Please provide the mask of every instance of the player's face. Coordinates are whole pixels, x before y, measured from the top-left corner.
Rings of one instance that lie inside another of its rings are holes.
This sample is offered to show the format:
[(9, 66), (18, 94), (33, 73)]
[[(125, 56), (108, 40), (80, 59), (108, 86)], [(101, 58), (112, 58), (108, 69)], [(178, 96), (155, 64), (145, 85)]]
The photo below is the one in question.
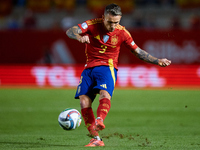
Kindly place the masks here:
[(102, 17), (103, 19), (104, 25), (106, 29), (110, 32), (113, 32), (119, 23), (121, 19), (121, 16), (120, 15), (114, 16), (110, 14), (108, 14)]

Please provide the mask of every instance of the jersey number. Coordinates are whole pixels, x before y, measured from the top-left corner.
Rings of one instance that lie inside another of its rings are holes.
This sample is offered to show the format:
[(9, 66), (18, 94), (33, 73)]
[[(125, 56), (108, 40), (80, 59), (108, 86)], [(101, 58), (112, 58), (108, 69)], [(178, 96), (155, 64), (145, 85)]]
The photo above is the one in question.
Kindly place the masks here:
[(99, 51), (99, 53), (105, 53), (105, 52), (107, 48), (107, 46), (103, 45), (101, 45), (102, 50)]

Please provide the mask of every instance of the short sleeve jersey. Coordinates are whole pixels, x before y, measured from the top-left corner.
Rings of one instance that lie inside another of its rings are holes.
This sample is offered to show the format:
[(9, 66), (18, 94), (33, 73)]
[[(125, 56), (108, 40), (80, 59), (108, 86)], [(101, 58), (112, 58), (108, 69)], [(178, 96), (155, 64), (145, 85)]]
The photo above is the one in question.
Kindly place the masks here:
[(119, 25), (117, 26), (113, 32), (109, 32), (105, 29), (102, 18), (98, 18), (96, 19), (88, 20), (78, 25), (81, 29), (83, 34), (85, 34), (89, 36), (90, 43), (86, 45), (85, 51), (87, 60), (86, 59), (86, 63), (85, 68), (89, 68), (102, 65), (115, 67), (117, 69), (119, 53), (121, 44), (124, 43), (129, 49), (134, 50), (138, 47), (137, 46), (133, 40), (129, 32), (123, 26)]

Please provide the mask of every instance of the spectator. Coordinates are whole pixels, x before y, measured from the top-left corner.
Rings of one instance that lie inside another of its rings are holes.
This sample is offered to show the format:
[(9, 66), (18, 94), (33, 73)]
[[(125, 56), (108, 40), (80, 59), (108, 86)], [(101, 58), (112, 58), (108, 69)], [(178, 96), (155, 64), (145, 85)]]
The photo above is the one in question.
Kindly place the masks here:
[(19, 24), (19, 20), (17, 15), (15, 14), (11, 16), (9, 20), (8, 18), (7, 27), (9, 29), (19, 29), (20, 25)]
[(36, 17), (35, 17), (33, 12), (31, 12), (33, 11), (28, 9), (25, 14), (24, 21), (23, 19), (23, 24), (25, 29), (32, 29), (36, 27)]
[(191, 29), (195, 30), (200, 29), (200, 17), (197, 15), (193, 15), (191, 18), (190, 22), (191, 24)]
[(143, 28), (144, 26), (144, 20), (143, 15), (139, 12), (138, 12), (133, 20), (135, 22), (133, 23), (135, 28)]
[(56, 19), (55, 18), (52, 24), (52, 28), (50, 28), (54, 31), (57, 31), (61, 29), (60, 20)]
[(87, 0), (76, 0), (77, 5), (86, 5), (87, 4)]
[(24, 7), (26, 2), (26, 0), (13, 0), (13, 5), (19, 6), (20, 7)]
[(174, 16), (171, 21), (171, 28), (175, 30), (180, 29), (181, 26), (180, 19), (178, 16)]
[(155, 17), (153, 15), (149, 15), (151, 16), (148, 16), (145, 24), (145, 28), (149, 30), (154, 30), (156, 27)]
[(64, 17), (61, 21), (61, 26), (63, 30), (67, 30), (69, 28), (74, 25), (76, 20), (75, 19), (72, 15), (71, 15)]

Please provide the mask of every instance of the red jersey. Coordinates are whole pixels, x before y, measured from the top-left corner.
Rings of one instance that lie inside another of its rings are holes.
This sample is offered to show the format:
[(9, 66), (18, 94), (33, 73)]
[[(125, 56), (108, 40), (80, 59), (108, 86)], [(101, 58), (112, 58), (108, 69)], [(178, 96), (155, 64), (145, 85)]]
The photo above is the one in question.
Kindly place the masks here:
[(83, 23), (78, 25), (81, 29), (83, 34), (87, 34), (89, 37), (90, 43), (86, 45), (85, 51), (87, 59), (86, 62), (85, 68), (89, 68), (102, 65), (111, 66), (115, 67), (117, 69), (118, 60), (120, 49), (121, 44), (123, 43), (129, 48), (134, 51), (137, 47), (137, 46), (134, 42), (129, 32), (123, 26), (119, 25), (117, 26), (113, 32), (109, 32), (105, 29), (102, 18), (98, 18), (96, 19), (88, 20)]

